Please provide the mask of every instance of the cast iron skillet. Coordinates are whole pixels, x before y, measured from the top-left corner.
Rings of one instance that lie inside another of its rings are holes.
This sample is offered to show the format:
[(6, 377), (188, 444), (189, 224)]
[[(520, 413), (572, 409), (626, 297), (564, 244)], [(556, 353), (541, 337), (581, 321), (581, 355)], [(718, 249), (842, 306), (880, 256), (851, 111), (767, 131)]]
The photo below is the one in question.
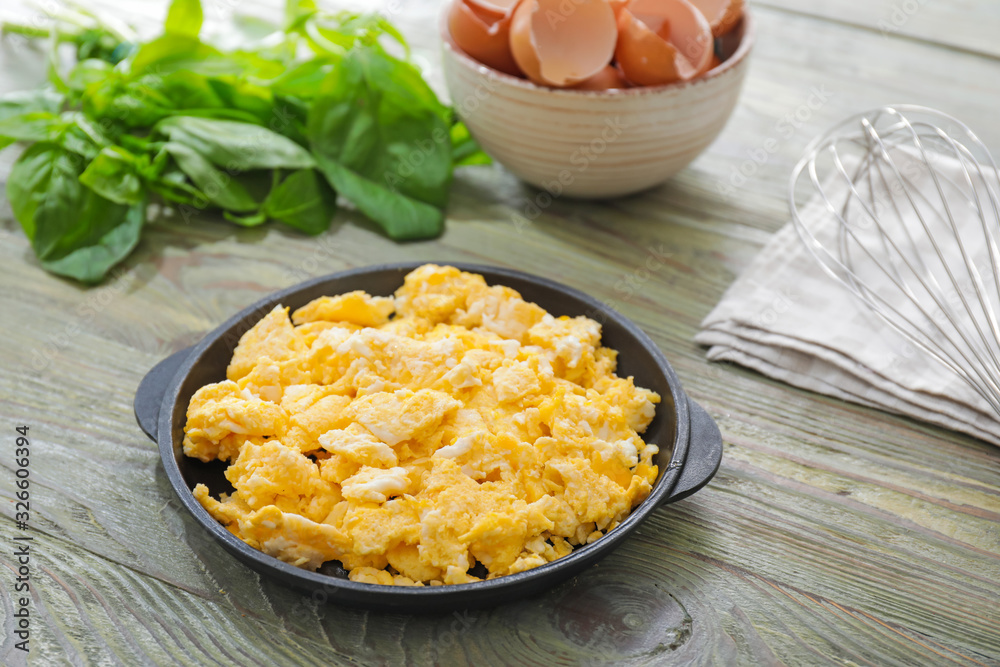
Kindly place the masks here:
[(661, 506), (686, 498), (706, 484), (719, 468), (723, 445), (717, 425), (701, 407), (687, 398), (672, 368), (654, 343), (636, 325), (605, 305), (578, 291), (520, 272), (488, 266), (452, 264), (463, 270), (482, 274), (488, 283), (507, 285), (555, 315), (587, 315), (603, 325), (603, 344), (619, 351), (617, 375), (634, 377), (637, 385), (652, 389), (662, 396), (655, 419), (642, 437), (660, 447), (657, 463), (661, 471), (650, 496), (624, 521), (604, 537), (556, 561), (527, 571), (477, 583), (431, 587), (397, 587), (351, 582), (337, 563), (327, 563), (317, 572), (305, 571), (253, 549), (227, 531), (194, 499), (191, 489), (199, 482), (207, 484), (213, 496), (233, 490), (223, 475), (225, 464), (218, 462), (206, 464), (183, 455), (182, 442), (187, 407), (192, 394), (203, 385), (224, 380), (232, 353), (242, 334), (279, 303), (293, 310), (318, 297), (362, 289), (374, 295), (390, 295), (402, 284), (404, 276), (421, 263), (408, 263), (364, 267), (317, 278), (270, 295), (234, 316), (192, 347), (177, 352), (152, 368), (139, 385), (134, 402), (135, 415), (142, 430), (158, 444), (166, 475), (184, 507), (233, 555), (250, 567), (318, 599), (344, 605), (396, 612), (426, 612), (488, 606), (534, 594), (574, 575), (615, 549), (648, 515)]

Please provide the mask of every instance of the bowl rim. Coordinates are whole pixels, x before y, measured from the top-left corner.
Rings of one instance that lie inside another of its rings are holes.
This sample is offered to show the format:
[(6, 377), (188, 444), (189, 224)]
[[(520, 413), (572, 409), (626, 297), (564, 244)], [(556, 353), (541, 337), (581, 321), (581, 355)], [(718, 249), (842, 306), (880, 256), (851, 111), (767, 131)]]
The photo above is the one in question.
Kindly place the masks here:
[(586, 97), (598, 99), (630, 98), (682, 90), (704, 84), (719, 77), (737, 67), (745, 61), (752, 50), (756, 41), (756, 22), (749, 7), (745, 4), (738, 29), (742, 27), (743, 35), (737, 48), (731, 57), (718, 66), (691, 80), (674, 82), (655, 86), (638, 86), (630, 88), (606, 90), (587, 90), (541, 86), (526, 79), (497, 70), (476, 60), (459, 47), (452, 37), (448, 24), (448, 15), (451, 4), (460, 0), (445, 0), (442, 4), (442, 9), (439, 20), (440, 34), (445, 52), (453, 56), (467, 69), (474, 70), (483, 75), (494, 77), (507, 84), (527, 91), (571, 97)]
[[(334, 280), (390, 270), (408, 271), (432, 261), (410, 261), (364, 266), (317, 277), (271, 293), (243, 309), (207, 334), (189, 350), (187, 357), (167, 384), (158, 414), (157, 445), (168, 480), (182, 504), (201, 526), (220, 542), (225, 549), (259, 572), (273, 572), (285, 581), (294, 580), (298, 588), (322, 589), (328, 601), (340, 601), (350, 606), (399, 608), (422, 601), (440, 608), (449, 605), (476, 605), (467, 598), (496, 599), (506, 593), (523, 590), (532, 583), (548, 589), (542, 582), (567, 571), (573, 573), (606, 555), (630, 535), (649, 514), (670, 499), (689, 457), (692, 425), (689, 400), (675, 371), (656, 343), (637, 325), (612, 307), (579, 290), (534, 274), (496, 266), (462, 262), (439, 262), (466, 271), (493, 274), (493, 279), (509, 277), (528, 281), (578, 299), (605, 318), (615, 321), (651, 355), (670, 388), (673, 400), (674, 438), (669, 464), (662, 467), (650, 495), (633, 509), (625, 520), (603, 538), (577, 548), (564, 557), (521, 572), (471, 583), (416, 587), (390, 586), (358, 582), (296, 567), (251, 547), (232, 534), (195, 499), (179, 467), (173, 435), (173, 419), (181, 388), (192, 370), (216, 341), (229, 334), (249, 316), (260, 317), (285, 298)], [(358, 597), (369, 599), (359, 603)]]

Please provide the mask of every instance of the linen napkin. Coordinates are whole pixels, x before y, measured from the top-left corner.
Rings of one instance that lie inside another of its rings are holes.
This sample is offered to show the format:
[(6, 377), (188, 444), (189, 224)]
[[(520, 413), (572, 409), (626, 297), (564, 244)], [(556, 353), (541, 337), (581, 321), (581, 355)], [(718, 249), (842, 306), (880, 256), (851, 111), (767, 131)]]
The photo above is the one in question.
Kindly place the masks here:
[[(1000, 421), (988, 402), (960, 377), (887, 324), (846, 287), (827, 274), (807, 248), (791, 222), (777, 232), (702, 323), (702, 330), (694, 340), (708, 347), (708, 360), (735, 362), (792, 385), (957, 430), (1000, 446)], [(801, 210), (800, 219), (824, 247), (835, 248), (838, 225), (818, 195)], [(977, 212), (970, 206), (956, 206), (954, 213), (960, 225), (981, 225)], [(948, 177), (961, 176), (959, 161), (945, 157), (934, 164)], [(903, 294), (889, 285), (879, 285), (878, 293), (897, 300), (900, 309), (912, 308)], [(915, 170), (912, 186), (925, 193), (934, 186), (927, 174)], [(828, 181), (834, 200), (847, 192), (847, 182)], [(917, 238), (919, 251), (929, 253), (934, 251), (928, 238)], [(956, 243), (943, 243), (945, 252), (958, 252)], [(913, 159), (896, 153), (896, 159)]]

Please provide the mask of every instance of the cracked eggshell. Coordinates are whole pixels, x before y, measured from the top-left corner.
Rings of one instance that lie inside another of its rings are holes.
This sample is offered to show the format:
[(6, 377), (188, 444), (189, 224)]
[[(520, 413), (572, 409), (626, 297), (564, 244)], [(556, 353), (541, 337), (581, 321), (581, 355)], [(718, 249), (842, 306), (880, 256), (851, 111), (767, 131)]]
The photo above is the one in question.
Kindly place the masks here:
[(497, 19), (511, 15), (518, 4), (521, 0), (467, 0), (468, 4), (482, 13), (493, 16)]
[(608, 4), (611, 6), (614, 13), (617, 18), (622, 10), (628, 5), (631, 0), (607, 0)]
[(744, 6), (744, 0), (689, 0), (705, 16), (711, 27), (713, 37), (718, 37), (731, 31), (737, 24), (742, 17)]
[[(456, 45), (476, 60), (483, 64), (505, 73), (517, 76), (521, 74), (511, 52), (510, 43), (511, 16), (502, 14), (498, 15), (479, 6), (483, 0), (473, 4), (471, 0), (454, 0), (450, 8), (448, 18), (448, 29)], [(501, 0), (496, 0), (493, 4), (499, 4)]]
[(617, 39), (617, 26), (614, 12), (607, 0), (523, 0), (513, 14), (510, 30), (510, 42), (514, 60), (529, 79), (538, 84), (559, 87), (566, 87), (583, 81), (599, 73), (611, 62)]
[(621, 12), (618, 19), (619, 37), (615, 52), (615, 58), (624, 75), (631, 83), (644, 86), (668, 84), (680, 80), (690, 80), (705, 72), (711, 65), (713, 53), (713, 40), (709, 23), (703, 14), (687, 0), (633, 0)]
[(573, 89), (580, 90), (601, 91), (622, 89), (630, 87), (628, 83), (620, 71), (614, 65), (608, 65), (595, 75), (573, 86)]

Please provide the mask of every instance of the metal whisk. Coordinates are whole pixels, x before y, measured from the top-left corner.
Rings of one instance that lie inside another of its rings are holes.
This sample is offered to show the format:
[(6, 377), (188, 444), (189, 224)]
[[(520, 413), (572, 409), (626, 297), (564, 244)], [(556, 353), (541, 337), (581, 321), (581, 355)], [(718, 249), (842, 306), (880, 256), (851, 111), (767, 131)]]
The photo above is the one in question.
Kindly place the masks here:
[(884, 107), (853, 116), (813, 141), (792, 173), (789, 195), (792, 217), (802, 241), (827, 272), (867, 304), (878, 316), (968, 383), (1000, 416), (1000, 328), (997, 315), (1000, 310), (1000, 175), (988, 149), (967, 126), (949, 115), (925, 107), (902, 105)]

